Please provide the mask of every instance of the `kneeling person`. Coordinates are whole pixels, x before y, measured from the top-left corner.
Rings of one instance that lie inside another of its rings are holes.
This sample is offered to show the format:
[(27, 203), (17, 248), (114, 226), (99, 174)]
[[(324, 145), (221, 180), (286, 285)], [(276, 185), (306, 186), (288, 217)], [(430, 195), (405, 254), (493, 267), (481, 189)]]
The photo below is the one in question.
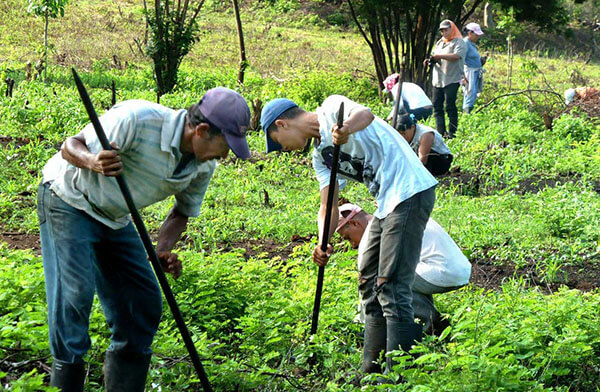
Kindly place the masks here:
[[(466, 285), (469, 281), (471, 270), (471, 264), (452, 239), (437, 222), (429, 217), (423, 236), (419, 262), (416, 268), (415, 280), (412, 288), (414, 313), (415, 319), (419, 319), (423, 325), (424, 329), (437, 333), (441, 332), (441, 316), (434, 305), (433, 294), (448, 292)], [(363, 255), (368, 245), (368, 239), (373, 217), (356, 205), (348, 203), (339, 207), (339, 222), (337, 230), (341, 237), (349, 241), (354, 249), (358, 248), (358, 259), (359, 285), (371, 278), (377, 271), (364, 259)], [(361, 320), (366, 301), (361, 296)]]
[(417, 155), (423, 164), (432, 175), (437, 176), (447, 173), (453, 160), (453, 155), (440, 134), (434, 129), (424, 125), (418, 124), (415, 118), (409, 114), (405, 114), (400, 116), (397, 126), (398, 131), (410, 145)]

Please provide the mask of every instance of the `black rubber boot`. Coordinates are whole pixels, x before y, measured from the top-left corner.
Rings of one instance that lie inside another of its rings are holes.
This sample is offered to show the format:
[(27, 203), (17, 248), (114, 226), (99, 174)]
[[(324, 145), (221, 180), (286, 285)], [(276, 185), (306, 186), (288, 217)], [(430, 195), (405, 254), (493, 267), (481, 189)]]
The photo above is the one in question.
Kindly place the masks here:
[(51, 375), (50, 386), (58, 387), (63, 392), (83, 392), (85, 379), (85, 363), (78, 363), (74, 364), (65, 362), (60, 360), (54, 359), (51, 369)]
[(147, 374), (150, 363), (151, 355), (131, 354), (123, 354), (107, 351), (104, 364), (104, 380), (106, 392), (144, 392), (145, 388)]
[(380, 355), (386, 348), (386, 334), (387, 332), (386, 319), (382, 317), (374, 317), (366, 316), (365, 321), (364, 347), (362, 372), (367, 373), (381, 373), (381, 367), (379, 363)]
[[(396, 350), (401, 349), (406, 352), (409, 352), (415, 343), (421, 341), (422, 335), (422, 328), (421, 324), (410, 322), (400, 322), (391, 320), (387, 320), (387, 330), (386, 353)], [(390, 371), (395, 363), (391, 357), (386, 357), (386, 373)]]

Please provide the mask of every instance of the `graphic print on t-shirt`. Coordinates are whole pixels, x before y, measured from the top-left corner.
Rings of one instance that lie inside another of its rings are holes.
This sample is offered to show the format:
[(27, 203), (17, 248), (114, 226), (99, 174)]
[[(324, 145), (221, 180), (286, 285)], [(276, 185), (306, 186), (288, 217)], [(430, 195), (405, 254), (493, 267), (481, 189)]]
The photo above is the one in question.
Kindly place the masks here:
[[(363, 183), (368, 187), (369, 191), (373, 196), (377, 196), (380, 186), (381, 185), (374, 180), (375, 172), (371, 166), (365, 165), (365, 161), (364, 156), (362, 159), (354, 157), (340, 150), (338, 174)], [(326, 166), (331, 170), (333, 158), (334, 146), (326, 146), (321, 152), (323, 160)]]

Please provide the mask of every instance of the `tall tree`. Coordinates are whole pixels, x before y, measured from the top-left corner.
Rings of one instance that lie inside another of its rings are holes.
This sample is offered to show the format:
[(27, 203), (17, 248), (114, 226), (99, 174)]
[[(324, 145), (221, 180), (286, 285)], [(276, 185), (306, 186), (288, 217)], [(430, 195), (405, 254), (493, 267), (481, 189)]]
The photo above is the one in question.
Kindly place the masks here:
[[(370, 47), (380, 88), (383, 81), (389, 74), (400, 71), (403, 56), (405, 60), (405, 81), (411, 81), (424, 85), (428, 75), (428, 69), (423, 66), (423, 61), (430, 53), (435, 43), (439, 39), (438, 26), (441, 19), (446, 18), (453, 20), (460, 29), (484, 0), (448, 0), (443, 2), (435, 0), (347, 0), (351, 14), (362, 36)], [(493, 2), (506, 9), (513, 7), (516, 22), (530, 21), (544, 29), (556, 28), (567, 22), (563, 0), (529, 0), (525, 2), (518, 0), (497, 0)]]
[(154, 65), (154, 74), (157, 85), (157, 102), (161, 96), (171, 91), (177, 83), (178, 70), (182, 60), (188, 54), (197, 38), (197, 24), (196, 19), (204, 3), (204, 0), (195, 1), (191, 0), (154, 0), (154, 10), (145, 9), (146, 18), (150, 32), (150, 37), (147, 48), (148, 55), (152, 58)]
[(44, 35), (44, 83), (47, 77), (48, 55), (48, 31), (49, 19), (52, 18), (63, 17), (65, 8), (69, 0), (28, 0), (28, 12), (32, 13), (37, 16), (43, 16), (45, 20)]

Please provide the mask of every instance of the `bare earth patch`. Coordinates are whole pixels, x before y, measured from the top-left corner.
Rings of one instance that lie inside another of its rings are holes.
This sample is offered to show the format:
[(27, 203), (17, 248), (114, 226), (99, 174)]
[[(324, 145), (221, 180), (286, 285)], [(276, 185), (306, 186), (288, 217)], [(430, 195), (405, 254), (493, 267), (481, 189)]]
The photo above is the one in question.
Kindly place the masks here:
[[(579, 265), (563, 265), (557, 274), (555, 281), (547, 282), (538, 274), (536, 267), (537, 262), (533, 260), (524, 267), (517, 269), (511, 264), (498, 265), (484, 258), (471, 259), (472, 267), (471, 283), (484, 289), (498, 290), (506, 280), (513, 278), (522, 279), (527, 287), (537, 287), (543, 291), (549, 293), (557, 291), (560, 286), (565, 285), (570, 288), (586, 291), (590, 291), (600, 287), (600, 263), (591, 261), (585, 261)], [(236, 249), (245, 249), (245, 259), (253, 258), (270, 259), (278, 256), (283, 263), (288, 259), (296, 246), (301, 245), (311, 240), (312, 236), (305, 237), (294, 235), (288, 243), (278, 243), (268, 239), (261, 240), (253, 239), (234, 242), (217, 246), (218, 251), (230, 251)], [(10, 249), (31, 249), (37, 256), (41, 255), (41, 248), (38, 234), (33, 234), (6, 232), (0, 232), (0, 241), (7, 243)]]

